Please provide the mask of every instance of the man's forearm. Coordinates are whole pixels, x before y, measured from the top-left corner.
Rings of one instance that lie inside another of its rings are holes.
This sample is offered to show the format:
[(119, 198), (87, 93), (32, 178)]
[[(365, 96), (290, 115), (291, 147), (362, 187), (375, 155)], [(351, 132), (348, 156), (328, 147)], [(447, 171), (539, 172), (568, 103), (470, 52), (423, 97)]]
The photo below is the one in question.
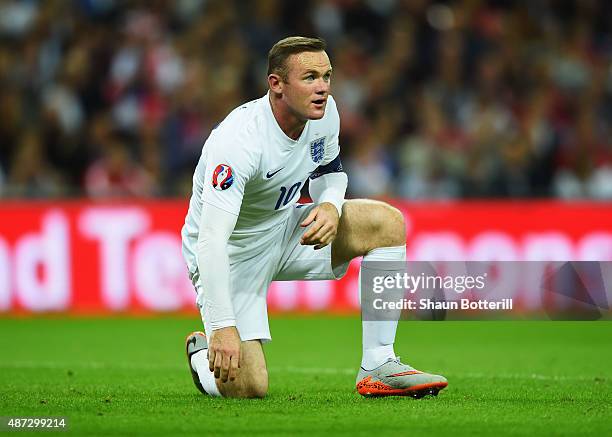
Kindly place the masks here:
[(211, 240), (198, 245), (198, 265), (205, 299), (206, 313), (212, 328), (215, 329), (236, 325), (235, 317), (229, 293), (229, 261), (227, 253), (227, 243), (218, 242), (216, 238), (211, 239)]
[(309, 190), (311, 196), (314, 202), (318, 204), (328, 202), (334, 205), (338, 211), (338, 214), (341, 215), (342, 204), (343, 204), (348, 182), (348, 178), (345, 172), (334, 172), (332, 173), (328, 173), (311, 180)]
[(235, 216), (211, 205), (205, 203), (203, 207), (197, 249), (198, 268), (200, 272), (200, 278), (205, 299), (205, 313), (213, 330), (236, 325), (236, 321), (230, 294), (229, 261), (227, 243), (236, 221)]

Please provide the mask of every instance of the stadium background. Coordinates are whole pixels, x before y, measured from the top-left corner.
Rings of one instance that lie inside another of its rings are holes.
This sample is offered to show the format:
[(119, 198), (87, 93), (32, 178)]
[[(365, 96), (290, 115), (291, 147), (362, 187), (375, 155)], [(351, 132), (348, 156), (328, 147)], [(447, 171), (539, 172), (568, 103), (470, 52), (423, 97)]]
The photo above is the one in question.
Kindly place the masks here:
[[(0, 414), (70, 414), (91, 424), (90, 433), (109, 431), (109, 423), (92, 418), (101, 412), (74, 399), (74, 391), (104, 398), (118, 380), (128, 383), (124, 397), (135, 396), (128, 387), (144, 370), (160, 372), (191, 394), (185, 375), (171, 364), (181, 339), (168, 334), (200, 328), (181, 255), (179, 232), (187, 207), (193, 170), (208, 132), (234, 107), (265, 92), (266, 55), (273, 42), (292, 33), (325, 37), (334, 69), (332, 91), (341, 112), (341, 155), (349, 177), (349, 197), (383, 198), (402, 210), (407, 218), (410, 260), (612, 260), (612, 3), (604, 1), (458, 1), (402, 0), (223, 1), (211, 0), (148, 1), (83, 0), (65, 1), (7, 0), (0, 4), (0, 337), (6, 397), (0, 404)], [(550, 327), (400, 326), (400, 332), (438, 333), (454, 342), (446, 359), (426, 338), (407, 342), (427, 366), (447, 366), (453, 382), (470, 381), (482, 398), (496, 380), (499, 365), (485, 366), (498, 334), (518, 357), (535, 354), (537, 363), (524, 369), (535, 378), (516, 376), (517, 362), (499, 354), (491, 361), (508, 360), (500, 390), (542, 380), (574, 391), (574, 401), (599, 406), (577, 419), (567, 409), (565, 394), (536, 393), (535, 398), (552, 408), (552, 429), (520, 408), (521, 394), (510, 408), (520, 412), (527, 430), (579, 431), (584, 419), (595, 433), (609, 423), (610, 373), (586, 357), (604, 357), (612, 345), (608, 324)], [(326, 326), (347, 343), (329, 356), (358, 360), (357, 262), (345, 280), (333, 283), (284, 283), (271, 286), (270, 301), (275, 342), (270, 347), (271, 373), (284, 381), (270, 402), (292, 401), (293, 383), (303, 390), (306, 358), (293, 348), (296, 340), (316, 348), (302, 332), (326, 334)], [(157, 337), (160, 368), (150, 367), (151, 356), (126, 353), (142, 326)], [(335, 387), (341, 393), (351, 386), (352, 373), (337, 367), (313, 387)], [(90, 392), (74, 381), (70, 393), (59, 380), (75, 369), (98, 380)], [(587, 379), (565, 379), (568, 369), (554, 360), (562, 352), (584, 367)], [(38, 365), (37, 354), (19, 340), (42, 332), (49, 336), (40, 349), (50, 361)], [(457, 397), (485, 417), (487, 413), (462, 387), (448, 393), (447, 409)], [(77, 331), (100, 347), (100, 357), (84, 352), (70, 338)], [(462, 423), (439, 421), (440, 430), (474, 430), (466, 417)], [(473, 356), (480, 358), (481, 374), (461, 372), (457, 363), (470, 364)], [(538, 307), (525, 290), (515, 290), (524, 311)], [(280, 366), (288, 352), (304, 358), (290, 371)], [(370, 414), (391, 404), (377, 404), (359, 429), (382, 425)], [(508, 333), (517, 331), (533, 340), (524, 347)], [(161, 413), (133, 422), (148, 425), (166, 417)], [(491, 429), (507, 433), (506, 422), (495, 417)], [(314, 394), (314, 406), (303, 400), (308, 416), (321, 400)], [(229, 403), (232, 414), (250, 407)], [(127, 418), (116, 429), (131, 430)], [(150, 379), (146, 386), (167, 390)]]
[[(327, 41), (334, 68), (333, 91), (340, 108), (342, 158), (350, 178), (348, 196), (385, 198), (403, 210), (407, 218), (409, 257), (415, 260), (612, 260), (612, 63), (611, 7), (608, 2), (400, 1), (225, 2), (197, 0), (170, 2), (65, 1), (9, 1), (0, 5), (0, 184), (2, 222), (0, 233), (0, 311), (76, 310), (90, 312), (139, 309), (162, 310), (193, 309), (191, 290), (180, 261), (179, 232), (190, 193), (192, 174), (209, 131), (236, 105), (264, 94), (267, 49), (287, 34), (322, 35)], [(356, 311), (355, 268), (346, 280), (337, 284), (280, 284), (271, 289), (271, 306), (277, 310), (321, 310)]]

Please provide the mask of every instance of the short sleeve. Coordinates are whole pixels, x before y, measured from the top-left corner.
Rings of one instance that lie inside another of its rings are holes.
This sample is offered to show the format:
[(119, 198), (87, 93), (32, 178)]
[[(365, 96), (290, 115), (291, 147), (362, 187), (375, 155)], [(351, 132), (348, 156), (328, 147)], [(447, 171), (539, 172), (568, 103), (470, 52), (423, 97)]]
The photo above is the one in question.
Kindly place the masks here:
[(218, 134), (208, 140), (205, 146), (206, 155), (205, 162), (205, 171), (202, 195), (202, 201), (235, 215), (239, 214), (247, 182), (252, 178), (257, 169), (256, 158), (253, 153), (253, 147), (249, 150), (247, 146), (233, 135), (226, 141)]

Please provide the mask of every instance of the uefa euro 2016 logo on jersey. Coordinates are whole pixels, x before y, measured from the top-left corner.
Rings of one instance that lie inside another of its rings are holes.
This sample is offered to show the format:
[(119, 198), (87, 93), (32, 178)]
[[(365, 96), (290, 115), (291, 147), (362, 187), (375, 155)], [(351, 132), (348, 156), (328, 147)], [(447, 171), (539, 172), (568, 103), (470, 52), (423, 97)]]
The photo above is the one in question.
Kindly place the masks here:
[(215, 189), (220, 191), (228, 189), (232, 185), (234, 181), (233, 174), (232, 170), (230, 166), (226, 164), (219, 164), (215, 169), (212, 176), (212, 184)]
[(310, 151), (312, 160), (316, 163), (322, 162), (324, 155), (324, 151), (325, 137), (322, 137), (315, 140), (310, 143)]

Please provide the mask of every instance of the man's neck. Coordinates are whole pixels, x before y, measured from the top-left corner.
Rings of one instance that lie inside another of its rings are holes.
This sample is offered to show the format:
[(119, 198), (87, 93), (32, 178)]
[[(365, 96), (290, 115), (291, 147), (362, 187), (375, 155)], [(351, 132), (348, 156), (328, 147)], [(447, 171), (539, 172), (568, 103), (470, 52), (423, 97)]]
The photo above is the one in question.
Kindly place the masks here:
[(270, 92), (269, 98), (273, 114), (281, 130), (291, 139), (296, 140), (299, 138), (306, 124), (307, 120), (300, 119), (293, 114), (291, 112), (288, 106), (278, 97), (271, 93)]

